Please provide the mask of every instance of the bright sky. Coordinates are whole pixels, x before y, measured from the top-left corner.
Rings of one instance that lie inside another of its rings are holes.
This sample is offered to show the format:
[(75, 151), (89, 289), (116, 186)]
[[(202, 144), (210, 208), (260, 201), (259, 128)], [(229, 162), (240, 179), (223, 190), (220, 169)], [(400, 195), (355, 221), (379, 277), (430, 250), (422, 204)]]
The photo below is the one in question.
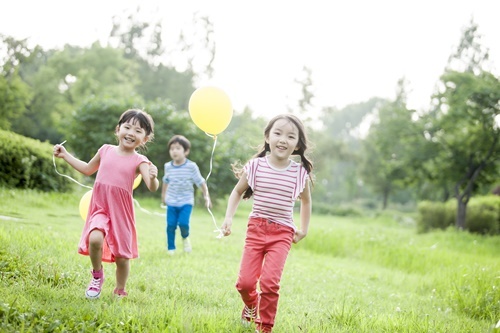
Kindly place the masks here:
[(495, 0), (424, 0), (420, 1), (374, 0), (333, 1), (323, 0), (258, 0), (248, 1), (226, 0), (94, 0), (78, 1), (56, 0), (17, 0), (3, 3), (0, 8), (0, 33), (29, 40), (46, 48), (60, 47), (67, 43), (86, 47), (98, 39), (104, 44), (112, 26), (112, 17), (138, 6), (154, 20), (162, 19), (166, 31), (165, 40), (176, 40), (181, 30), (191, 26), (194, 12), (209, 16), (214, 26), (217, 51), (214, 65), (215, 75), (212, 81), (203, 83), (216, 85), (225, 90), (231, 99), (235, 110), (241, 111), (247, 105), (258, 115), (268, 116), (287, 111), (287, 106), (293, 106), (300, 97), (295, 79), (300, 79), (304, 65), (311, 69), (315, 98), (313, 102), (317, 110), (327, 106), (343, 107), (347, 104), (361, 102), (373, 97), (394, 98), (397, 81), (404, 76), (410, 83), (409, 107), (420, 109), (425, 108), (451, 53), (455, 50), (464, 29), (472, 18), (478, 24), (483, 43), (489, 50), (494, 67), (493, 72), (498, 75), (500, 66), (500, 2)]

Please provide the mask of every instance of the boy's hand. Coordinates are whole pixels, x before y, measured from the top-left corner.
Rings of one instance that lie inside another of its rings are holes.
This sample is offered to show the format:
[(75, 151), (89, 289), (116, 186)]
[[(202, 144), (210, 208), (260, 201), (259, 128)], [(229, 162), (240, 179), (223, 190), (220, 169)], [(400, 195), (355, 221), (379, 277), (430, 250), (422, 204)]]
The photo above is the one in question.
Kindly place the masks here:
[(211, 200), (209, 196), (207, 196), (203, 199), (205, 199), (205, 207), (208, 208), (212, 208), (212, 204)]

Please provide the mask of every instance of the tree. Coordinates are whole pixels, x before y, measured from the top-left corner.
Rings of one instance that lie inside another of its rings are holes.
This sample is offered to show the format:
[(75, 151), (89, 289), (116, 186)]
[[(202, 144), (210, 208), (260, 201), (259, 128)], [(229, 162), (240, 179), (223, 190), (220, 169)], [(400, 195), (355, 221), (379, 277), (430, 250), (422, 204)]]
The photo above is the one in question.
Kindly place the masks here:
[(17, 74), (17, 72), (15, 72), (8, 77), (0, 76), (0, 129), (7, 130), (11, 129), (12, 122), (21, 117), (25, 111), (26, 105), (30, 100), (29, 88), (20, 78)]
[(439, 169), (439, 180), (453, 185), (454, 194), (457, 200), (457, 208), (456, 227), (462, 229), (466, 227), (466, 213), (468, 201), (473, 193), (480, 184), (492, 184), (499, 173), (498, 162), (500, 158), (500, 147), (499, 143), (500, 131), (499, 127), (500, 111), (500, 82), (498, 78), (485, 70), (489, 58), (488, 53), (481, 45), (477, 25), (471, 21), (470, 26), (465, 29), (457, 50), (450, 58), (448, 66), (444, 74), (440, 77), (441, 89), (434, 96), (435, 108), (425, 116), (423, 120), (427, 129), (427, 138), (433, 143), (436, 154), (427, 164), (434, 163)]
[(383, 103), (378, 110), (378, 116), (376, 120), (372, 125), (367, 136), (363, 142), (363, 148), (361, 172), (364, 181), (367, 185), (371, 186), (374, 192), (382, 196), (382, 209), (387, 208), (390, 194), (397, 189), (401, 189), (410, 182), (411, 175), (411, 171), (409, 163), (412, 155), (412, 149), (419, 135), (412, 120), (413, 110), (409, 110), (406, 105), (406, 82), (402, 78), (398, 83), (398, 88), (395, 101)]
[[(64, 136), (69, 134), (67, 130), (75, 109), (88, 98), (93, 96), (114, 98), (135, 95), (135, 87), (138, 81), (135, 74), (136, 65), (130, 60), (124, 58), (121, 50), (101, 47), (99, 43), (95, 43), (89, 48), (84, 48), (67, 45), (61, 50), (53, 52), (37, 70), (25, 79), (31, 86), (32, 98), (26, 109), (24, 117), (13, 124), (13, 129), (20, 134), (44, 141), (48, 140), (53, 143), (60, 142)], [(22, 63), (21, 68), (25, 68)]]
[(31, 99), (30, 88), (22, 79), (20, 72), (20, 63), (27, 62), (34, 58), (32, 56), (39, 48), (31, 49), (27, 46), (26, 40), (19, 41), (7, 36), (0, 35), (0, 50), (4, 50), (5, 56), (0, 61), (0, 129), (4, 129), (8, 130), (12, 128), (12, 123), (23, 116), (27, 105)]
[(446, 179), (449, 183), (453, 183), (454, 194), (457, 200), (457, 215), (456, 226), (461, 229), (465, 228), (467, 203), (477, 186), (482, 183), (494, 184), (494, 175), (498, 175), (498, 161), (500, 157), (500, 131), (498, 121), (500, 114), (500, 80), (490, 73), (483, 72), (478, 75), (468, 72), (461, 73), (449, 71), (440, 78), (444, 85), (444, 91), (436, 95), (439, 102), (439, 107), (427, 116), (428, 134), (435, 147), (436, 155), (429, 163), (435, 163), (439, 168), (440, 179)]

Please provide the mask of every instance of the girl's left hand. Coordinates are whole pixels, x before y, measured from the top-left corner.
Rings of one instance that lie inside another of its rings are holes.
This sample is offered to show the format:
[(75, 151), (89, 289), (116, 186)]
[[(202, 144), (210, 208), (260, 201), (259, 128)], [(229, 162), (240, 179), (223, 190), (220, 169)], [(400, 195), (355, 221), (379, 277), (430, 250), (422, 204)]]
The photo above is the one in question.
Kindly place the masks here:
[(293, 243), (297, 243), (301, 240), (306, 237), (306, 233), (302, 232), (301, 230), (297, 230), (295, 233), (293, 240)]
[(157, 178), (158, 172), (158, 171), (157, 167), (153, 164), (152, 163), (149, 167), (149, 175), (151, 179), (153, 179)]

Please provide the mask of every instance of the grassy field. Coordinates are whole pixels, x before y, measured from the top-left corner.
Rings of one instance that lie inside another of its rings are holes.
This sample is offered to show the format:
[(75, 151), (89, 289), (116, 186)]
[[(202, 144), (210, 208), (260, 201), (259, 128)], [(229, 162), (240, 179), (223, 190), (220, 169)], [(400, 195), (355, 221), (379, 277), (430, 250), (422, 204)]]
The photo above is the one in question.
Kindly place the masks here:
[[(250, 205), (242, 204), (235, 218), (232, 236), (217, 240), (211, 215), (204, 209), (195, 210), (192, 219), (192, 253), (167, 256), (164, 218), (137, 210), (140, 258), (132, 261), (131, 272), (127, 287), (130, 297), (120, 300), (111, 296), (114, 285), (114, 265), (105, 264), (106, 281), (101, 299), (94, 301), (85, 300), (84, 291), (90, 278), (90, 259), (75, 253), (83, 224), (77, 204), (85, 191), (70, 194), (45, 193), (0, 189), (0, 332), (254, 332), (251, 328), (241, 327), (239, 318), (243, 304), (234, 286), (236, 280)], [(494, 327), (500, 319), (500, 238), (478, 236), (452, 230), (419, 235), (407, 214), (385, 212), (381, 214), (356, 218), (313, 216), (308, 237), (292, 247), (283, 276), (278, 314), (274, 333), (311, 332), (425, 332), (476, 333), (500, 331)], [(137, 198), (144, 209), (160, 213), (159, 200)], [(217, 224), (222, 224), (223, 211), (214, 211)]]

